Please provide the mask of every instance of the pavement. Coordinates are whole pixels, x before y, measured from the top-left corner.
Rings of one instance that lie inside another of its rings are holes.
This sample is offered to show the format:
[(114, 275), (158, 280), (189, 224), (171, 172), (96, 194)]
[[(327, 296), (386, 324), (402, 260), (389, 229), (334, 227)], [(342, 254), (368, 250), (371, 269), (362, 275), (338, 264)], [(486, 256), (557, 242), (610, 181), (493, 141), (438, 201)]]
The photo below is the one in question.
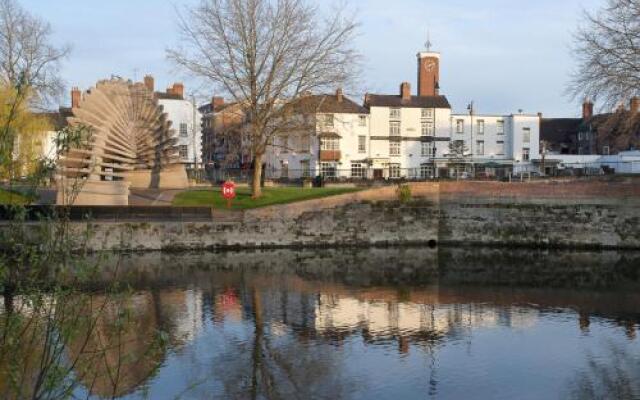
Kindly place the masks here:
[(129, 197), (129, 205), (140, 206), (168, 206), (172, 205), (174, 197), (183, 190), (174, 189), (170, 190), (164, 189), (131, 189)]

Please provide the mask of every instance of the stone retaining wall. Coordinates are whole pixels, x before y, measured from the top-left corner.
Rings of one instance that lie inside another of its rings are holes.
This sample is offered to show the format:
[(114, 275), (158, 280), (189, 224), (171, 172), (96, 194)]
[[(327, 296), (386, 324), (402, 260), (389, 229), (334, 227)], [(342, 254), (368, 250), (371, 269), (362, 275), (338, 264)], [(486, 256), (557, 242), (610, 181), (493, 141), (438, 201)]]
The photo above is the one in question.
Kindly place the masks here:
[[(274, 247), (316, 247), (449, 244), (454, 245), (469, 245), (587, 248), (619, 248), (640, 249), (640, 202), (627, 196), (636, 188), (625, 189), (622, 196), (583, 196), (569, 197), (566, 187), (553, 185), (527, 187), (530, 197), (514, 198), (501, 190), (513, 191), (513, 183), (471, 187), (455, 183), (412, 183), (415, 200), (407, 204), (397, 203), (394, 186), (292, 204), (267, 207), (235, 214), (233, 218), (223, 218), (214, 213), (212, 221), (192, 222), (168, 221), (146, 222), (113, 222), (75, 223), (72, 227), (79, 247), (87, 230), (90, 234), (88, 248), (96, 250), (189, 250)], [(466, 194), (454, 196), (450, 194), (463, 188)], [(23, 224), (21, 229), (33, 229), (36, 224)]]

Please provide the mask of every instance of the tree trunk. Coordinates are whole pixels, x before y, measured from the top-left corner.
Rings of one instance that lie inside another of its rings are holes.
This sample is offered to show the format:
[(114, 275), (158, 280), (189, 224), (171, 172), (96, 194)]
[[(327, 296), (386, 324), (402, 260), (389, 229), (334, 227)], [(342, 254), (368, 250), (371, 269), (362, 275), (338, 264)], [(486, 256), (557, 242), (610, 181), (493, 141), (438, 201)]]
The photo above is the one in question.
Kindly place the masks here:
[(256, 153), (254, 159), (254, 165), (252, 185), (252, 199), (256, 199), (262, 196), (261, 180), (262, 174), (262, 160), (263, 154)]

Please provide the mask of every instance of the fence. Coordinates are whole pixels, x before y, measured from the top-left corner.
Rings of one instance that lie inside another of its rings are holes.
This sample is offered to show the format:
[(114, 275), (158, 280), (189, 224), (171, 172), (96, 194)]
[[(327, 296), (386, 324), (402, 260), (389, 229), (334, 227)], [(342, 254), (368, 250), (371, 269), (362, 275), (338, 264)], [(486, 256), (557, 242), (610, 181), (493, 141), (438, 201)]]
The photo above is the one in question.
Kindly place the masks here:
[[(490, 164), (474, 164), (468, 163), (450, 164), (445, 167), (441, 167), (431, 164), (413, 168), (401, 168), (394, 164), (381, 168), (370, 167), (363, 164), (355, 164), (348, 168), (341, 168), (331, 165), (324, 165), (319, 169), (300, 169), (265, 167), (263, 179), (284, 183), (290, 183), (321, 179), (326, 182), (344, 182), (387, 181), (403, 180), (408, 181), (457, 180), (486, 180), (511, 181), (539, 179), (562, 176), (585, 177), (619, 173), (640, 173), (640, 162), (612, 162), (604, 164), (583, 162), (579, 163), (563, 163), (555, 161), (548, 161), (543, 164), (538, 160), (533, 163), (528, 163), (508, 165)], [(253, 170), (249, 169), (220, 169), (207, 170), (202, 179), (215, 184), (228, 180), (242, 183), (251, 182)]]

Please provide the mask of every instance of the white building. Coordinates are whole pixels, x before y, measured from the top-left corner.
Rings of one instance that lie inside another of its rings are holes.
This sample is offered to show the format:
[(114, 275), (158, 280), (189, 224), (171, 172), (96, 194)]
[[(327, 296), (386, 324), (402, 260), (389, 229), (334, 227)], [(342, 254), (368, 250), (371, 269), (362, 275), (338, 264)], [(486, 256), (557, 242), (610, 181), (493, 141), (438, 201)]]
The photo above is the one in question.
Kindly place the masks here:
[(278, 136), (268, 150), (266, 159), (267, 167), (266, 172), (268, 177), (273, 178), (296, 179), (321, 175), (334, 178), (364, 178), (367, 170), (367, 162), (369, 151), (369, 115), (366, 109), (344, 96), (341, 90), (337, 90), (336, 95), (309, 95), (303, 97), (293, 104), (302, 123), (297, 131)]
[(271, 171), (270, 178), (294, 178), (321, 175), (327, 178), (412, 179), (423, 179), (458, 176), (462, 173), (467, 174), (505, 175), (534, 170), (532, 159), (538, 158), (539, 146), (540, 119), (538, 115), (513, 114), (505, 115), (480, 115), (472, 111), (461, 114), (452, 113), (450, 104), (446, 97), (439, 94), (439, 75), (440, 53), (422, 51), (418, 56), (418, 95), (411, 94), (411, 86), (407, 81), (401, 84), (399, 93), (394, 95), (366, 94), (363, 108), (344, 97), (340, 91), (334, 95), (309, 96), (302, 100), (313, 104), (315, 124), (311, 131), (285, 135), (278, 139), (269, 153), (267, 168)]
[(145, 76), (144, 82), (148, 89), (154, 92), (156, 98), (171, 122), (178, 142), (180, 156), (183, 163), (189, 168), (194, 168), (196, 163), (200, 169), (202, 166), (202, 153), (201, 114), (196, 105), (192, 100), (185, 99), (184, 92), (184, 85), (180, 83), (176, 83), (164, 92), (155, 92), (154, 83), (154, 78), (150, 76)]

